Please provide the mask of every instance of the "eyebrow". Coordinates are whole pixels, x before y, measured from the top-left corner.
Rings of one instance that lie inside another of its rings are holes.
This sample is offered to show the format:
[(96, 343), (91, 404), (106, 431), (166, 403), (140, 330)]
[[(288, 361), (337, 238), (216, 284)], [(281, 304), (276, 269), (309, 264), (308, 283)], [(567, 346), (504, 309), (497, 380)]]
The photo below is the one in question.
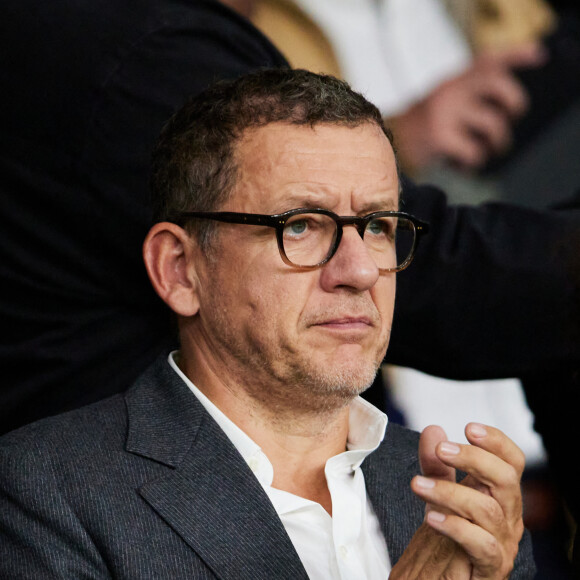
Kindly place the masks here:
[(394, 202), (390, 199), (386, 201), (377, 201), (362, 205), (359, 213), (363, 214), (367, 214), (372, 213), (378, 211), (397, 211), (399, 207), (400, 196), (398, 196), (396, 202)]
[[(283, 206), (285, 209), (276, 213), (282, 213), (289, 210), (298, 208), (313, 209), (330, 209), (327, 205), (321, 202), (322, 200), (309, 198), (311, 196), (291, 196), (284, 200)], [(358, 215), (366, 215), (378, 211), (398, 211), (400, 200), (400, 193), (395, 202), (391, 199), (385, 200), (378, 200), (369, 202), (362, 205)]]

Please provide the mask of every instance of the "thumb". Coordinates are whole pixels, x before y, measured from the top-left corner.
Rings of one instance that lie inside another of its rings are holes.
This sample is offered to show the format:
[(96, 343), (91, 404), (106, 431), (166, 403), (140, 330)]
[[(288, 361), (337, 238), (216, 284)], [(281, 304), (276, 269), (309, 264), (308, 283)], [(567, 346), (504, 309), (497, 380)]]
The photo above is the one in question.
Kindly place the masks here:
[(444, 464), (436, 455), (435, 449), (438, 444), (443, 441), (447, 441), (447, 437), (445, 432), (440, 426), (432, 425), (425, 428), (420, 436), (419, 447), (419, 458), (422, 474), (427, 477), (446, 480), (455, 482), (455, 469)]

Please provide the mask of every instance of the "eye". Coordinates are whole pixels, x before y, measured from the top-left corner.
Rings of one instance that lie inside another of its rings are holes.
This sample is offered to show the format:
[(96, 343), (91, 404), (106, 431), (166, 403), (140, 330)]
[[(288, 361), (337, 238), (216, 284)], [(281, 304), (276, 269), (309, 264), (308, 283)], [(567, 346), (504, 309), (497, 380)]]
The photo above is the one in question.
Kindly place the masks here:
[(307, 219), (301, 218), (303, 219), (298, 219), (289, 223), (287, 223), (284, 229), (284, 235), (297, 236), (304, 234), (308, 227)]
[(378, 220), (372, 220), (367, 226), (367, 231), (373, 234), (374, 235), (378, 235), (384, 232), (384, 228), (382, 223)]
[(373, 236), (380, 236), (385, 237), (391, 239), (394, 237), (394, 231), (395, 227), (392, 218), (380, 218), (372, 220), (368, 223), (365, 231)]
[(287, 221), (284, 227), (283, 234), (286, 239), (301, 240), (308, 237), (324, 235), (327, 230), (333, 231), (334, 225), (334, 221), (326, 215), (318, 214), (298, 214)]
[(283, 242), (285, 251), (288, 258), (298, 264), (305, 264), (313, 260), (313, 264), (317, 263), (322, 260), (331, 247), (336, 235), (336, 223), (332, 217), (321, 213), (300, 213), (291, 217), (284, 226), (283, 233)]

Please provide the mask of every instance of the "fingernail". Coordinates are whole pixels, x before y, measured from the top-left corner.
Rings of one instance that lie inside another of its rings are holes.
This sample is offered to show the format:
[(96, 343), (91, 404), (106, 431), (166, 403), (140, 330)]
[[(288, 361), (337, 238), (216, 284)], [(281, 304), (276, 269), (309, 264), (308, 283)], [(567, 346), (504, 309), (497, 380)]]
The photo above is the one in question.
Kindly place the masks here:
[(432, 480), (428, 478), (421, 476), (417, 476), (415, 482), (418, 487), (426, 489), (431, 489), (435, 486), (435, 482)]
[(435, 523), (441, 523), (445, 521), (446, 517), (447, 516), (439, 512), (433, 511), (429, 511), (427, 514), (427, 519), (432, 522)]
[(477, 423), (471, 423), (469, 426), (469, 433), (474, 437), (476, 437), (481, 438), (486, 436), (487, 435), (487, 431), (484, 425)]
[(442, 442), (440, 445), (440, 452), (445, 455), (458, 455), (460, 452), (460, 447), (457, 445), (453, 443), (449, 442)]

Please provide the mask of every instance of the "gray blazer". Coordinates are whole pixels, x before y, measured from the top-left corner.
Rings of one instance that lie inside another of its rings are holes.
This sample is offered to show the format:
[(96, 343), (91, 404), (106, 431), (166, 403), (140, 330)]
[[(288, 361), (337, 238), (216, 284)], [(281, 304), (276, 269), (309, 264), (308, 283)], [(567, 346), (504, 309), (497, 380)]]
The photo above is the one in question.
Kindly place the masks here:
[[(84, 579), (103, 578), (136, 579), (225, 579), (238, 580), (307, 579), (306, 572), (267, 495), (232, 444), (162, 357), (127, 392), (82, 409), (31, 424), (0, 439), (0, 578)], [(397, 561), (423, 518), (423, 505), (409, 490), (409, 481), (419, 470), (416, 451), (418, 434), (390, 424), (383, 445), (362, 463), (368, 494), (382, 526), (393, 564)], [(518, 567), (512, 578), (532, 578), (534, 569), (529, 538), (525, 535), (518, 558)]]

